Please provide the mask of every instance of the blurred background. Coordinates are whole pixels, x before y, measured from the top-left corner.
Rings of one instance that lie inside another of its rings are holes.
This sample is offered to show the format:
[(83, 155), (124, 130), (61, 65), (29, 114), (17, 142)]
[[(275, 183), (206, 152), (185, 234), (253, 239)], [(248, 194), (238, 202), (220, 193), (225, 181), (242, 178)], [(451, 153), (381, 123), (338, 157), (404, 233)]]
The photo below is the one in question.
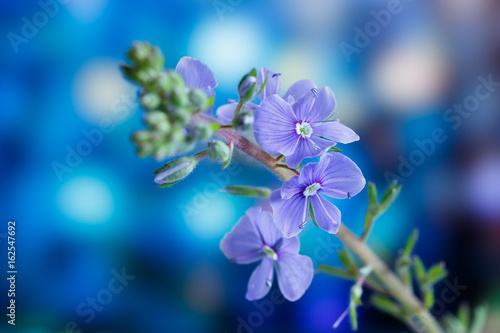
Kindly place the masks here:
[[(205, 61), (218, 78), (216, 106), (236, 96), (237, 81), (253, 67), (265, 66), (282, 74), (283, 92), (296, 80), (310, 78), (319, 86), (330, 86), (338, 99), (337, 116), (360, 135), (361, 141), (341, 148), (382, 191), (393, 178), (404, 184), (401, 196), (376, 225), (369, 243), (390, 263), (415, 227), (421, 232), (416, 249), (427, 266), (445, 260), (450, 273), (448, 280), (466, 286), (450, 298), (443, 283), (437, 288), (435, 314), (442, 315), (466, 301), (475, 305), (487, 302), (490, 307), (488, 326), (491, 333), (500, 325), (500, 136), (500, 55), (499, 2), (493, 0), (385, 1), (216, 0), (152, 1), (75, 0), (65, 1), (1, 1), (0, 107), (0, 265), (3, 278), (7, 269), (7, 221), (16, 220), (17, 283), (16, 288), (16, 327), (7, 324), (6, 312), (8, 283), (5, 278), (0, 279), (2, 317), (0, 331), (35, 333), (64, 332), (326, 332), (348, 305), (349, 282), (317, 274), (308, 292), (298, 302), (245, 301), (247, 281), (255, 265), (232, 265), (221, 253), (217, 244), (251, 205), (268, 203), (254, 199), (229, 197), (217, 189), (227, 184), (253, 184), (276, 188), (281, 185), (275, 177), (238, 153), (233, 167), (224, 173), (217, 164), (205, 160), (189, 178), (170, 189), (157, 190), (151, 172), (162, 164), (152, 159), (138, 159), (129, 138), (133, 131), (142, 127), (136, 87), (124, 80), (117, 66), (125, 60), (125, 52), (134, 40), (147, 40), (159, 46), (165, 54), (167, 67), (173, 67), (184, 54)], [(335, 252), (342, 247), (337, 239), (309, 225), (301, 234), (302, 253), (311, 256), (315, 263), (340, 264)], [(360, 332), (405, 332), (405, 326), (367, 306), (360, 308)], [(366, 190), (350, 200), (335, 201), (342, 211), (344, 224), (360, 233), (366, 202)], [(347, 320), (337, 332), (350, 332)]]

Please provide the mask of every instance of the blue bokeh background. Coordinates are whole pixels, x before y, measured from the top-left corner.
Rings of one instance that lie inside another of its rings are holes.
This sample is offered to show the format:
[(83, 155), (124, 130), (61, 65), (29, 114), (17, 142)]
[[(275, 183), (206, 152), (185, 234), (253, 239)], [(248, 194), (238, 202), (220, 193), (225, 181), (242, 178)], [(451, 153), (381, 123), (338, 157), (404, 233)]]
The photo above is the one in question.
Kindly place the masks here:
[[(125, 59), (125, 51), (134, 40), (147, 40), (164, 50), (167, 67), (173, 67), (186, 54), (204, 61), (219, 79), (216, 105), (236, 96), (236, 85), (243, 74), (253, 67), (265, 66), (282, 73), (283, 91), (295, 81), (307, 78), (332, 88), (338, 100), (337, 116), (359, 134), (362, 140), (341, 149), (361, 167), (367, 179), (377, 183), (381, 192), (396, 174), (405, 186), (398, 201), (378, 222), (368, 243), (390, 263), (415, 226), (422, 234), (416, 249), (428, 266), (444, 259), (453, 279), (468, 287), (452, 301), (443, 301), (438, 287), (436, 314), (455, 310), (461, 301), (490, 303), (489, 328), (498, 327), (500, 261), (500, 91), (499, 86), (471, 112), (447, 111), (474, 94), (480, 77), (500, 82), (499, 3), (485, 0), (400, 1), (399, 12), (388, 18), (356, 52), (346, 56), (342, 50), (355, 45), (356, 28), (369, 28), (375, 14), (387, 9), (391, 1), (212, 0), (156, 1), (70, 0), (64, 5), (51, 0), (1, 1), (0, 106), (0, 276), (5, 277), (7, 261), (7, 221), (16, 220), (17, 283), (16, 288), (16, 327), (7, 324), (6, 310), (8, 285), (5, 278), (0, 279), (1, 332), (178, 332), (330, 332), (333, 323), (347, 306), (350, 283), (318, 274), (304, 297), (295, 303), (270, 304), (270, 297), (254, 304), (243, 299), (252, 267), (230, 264), (218, 249), (218, 242), (252, 204), (268, 205), (267, 201), (229, 197), (217, 189), (226, 184), (251, 184), (277, 188), (280, 183), (274, 176), (239, 153), (230, 171), (221, 171), (219, 165), (205, 160), (189, 178), (171, 189), (157, 190), (151, 174), (161, 162), (136, 157), (129, 135), (142, 126), (136, 88), (121, 77), (118, 67)], [(309, 225), (301, 234), (302, 251), (316, 262), (339, 264), (335, 252), (342, 247), (337, 238)], [(135, 278), (91, 319), (76, 312), (81, 303), (103, 294), (114, 274), (123, 270)], [(404, 326), (367, 306), (360, 308), (360, 332), (404, 332)], [(350, 200), (337, 201), (347, 226), (360, 233), (366, 204), (366, 190)], [(447, 139), (429, 143), (436, 129)], [(337, 332), (350, 332), (347, 320)]]

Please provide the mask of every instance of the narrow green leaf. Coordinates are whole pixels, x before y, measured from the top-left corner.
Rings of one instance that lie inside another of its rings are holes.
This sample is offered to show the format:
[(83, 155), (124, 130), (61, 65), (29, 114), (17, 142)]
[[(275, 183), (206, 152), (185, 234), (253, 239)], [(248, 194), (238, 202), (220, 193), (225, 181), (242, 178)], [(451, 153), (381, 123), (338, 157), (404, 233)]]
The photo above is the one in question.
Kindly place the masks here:
[(369, 209), (372, 208), (376, 208), (377, 206), (377, 202), (378, 202), (376, 185), (374, 183), (370, 182), (369, 181), (368, 188), (368, 197)]
[(351, 326), (352, 330), (357, 331), (358, 327), (357, 314), (356, 310), (356, 306), (352, 304), (350, 308), (350, 318)]
[(351, 280), (355, 280), (357, 277), (354, 273), (338, 268), (323, 264), (319, 264), (318, 267), (318, 271), (322, 273), (345, 279)]
[(401, 191), (402, 185), (400, 185), (396, 186), (396, 181), (393, 182), (393, 183), (386, 192), (378, 206), (376, 217), (382, 214), (389, 208), (399, 195), (400, 191)]
[(431, 267), (427, 273), (425, 278), (425, 282), (424, 285), (429, 288), (432, 288), (435, 284), (444, 279), (448, 275), (448, 271), (445, 268), (444, 263), (440, 263)]
[(410, 236), (409, 237), (402, 256), (405, 258), (410, 258), (412, 252), (417, 241), (419, 237), (419, 233), (418, 229), (414, 229)]
[(354, 258), (350, 252), (345, 246), (343, 249), (338, 251), (338, 254), (339, 258), (344, 266), (345, 267), (346, 267), (348, 271), (352, 272), (356, 272), (358, 267)]
[(424, 291), (424, 305), (429, 309), (430, 309), (434, 306), (435, 300), (435, 296), (433, 287)]
[(329, 149), (329, 152), (341, 152), (341, 150), (333, 146)]
[(270, 189), (266, 187), (259, 187), (239, 185), (228, 185), (225, 187), (225, 191), (229, 194), (234, 196), (249, 197), (270, 197), (271, 193), (272, 193), (271, 189)]
[(457, 319), (461, 322), (464, 327), (469, 327), (470, 325), (470, 307), (466, 302), (462, 302), (459, 307), (457, 313)]
[(426, 276), (426, 270), (424, 265), (420, 258), (418, 256), (414, 256), (413, 263), (414, 270), (417, 281), (421, 287), (424, 284)]
[(398, 319), (403, 319), (404, 317), (404, 312), (401, 306), (400, 307), (397, 303), (390, 299), (386, 297), (379, 295), (373, 295), (370, 301), (372, 305), (380, 311), (390, 315)]
[(469, 331), (469, 333), (482, 333), (486, 324), (487, 316), (488, 312), (488, 308), (485, 304), (480, 306), (476, 307), (474, 311), (474, 317), (471, 324)]

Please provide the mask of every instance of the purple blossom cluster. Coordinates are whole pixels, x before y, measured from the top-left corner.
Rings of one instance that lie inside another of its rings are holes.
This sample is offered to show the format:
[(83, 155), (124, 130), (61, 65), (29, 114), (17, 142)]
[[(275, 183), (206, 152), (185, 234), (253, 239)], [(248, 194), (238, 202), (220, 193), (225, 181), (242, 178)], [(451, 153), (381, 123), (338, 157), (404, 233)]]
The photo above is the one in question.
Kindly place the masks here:
[[(228, 259), (239, 264), (260, 263), (251, 275), (246, 296), (249, 301), (263, 298), (271, 289), (275, 272), (281, 293), (290, 301), (296, 301), (305, 293), (312, 281), (314, 271), (311, 259), (299, 254), (300, 244), (298, 235), (310, 219), (320, 228), (332, 234), (337, 233), (341, 220), (341, 211), (326, 198), (347, 199), (357, 194), (365, 187), (365, 180), (360, 170), (352, 160), (338, 152), (329, 152), (338, 143), (346, 144), (359, 140), (358, 134), (332, 117), (337, 103), (330, 87), (319, 88), (310, 80), (301, 80), (292, 85), (283, 96), (279, 95), (281, 87), (281, 75), (261, 67), (254, 81), (259, 89), (253, 101), (244, 104), (245, 112), (251, 112), (255, 118), (253, 129), (256, 141), (263, 150), (271, 154), (280, 154), (284, 156), (287, 167), (301, 172), (271, 194), (272, 213), (257, 207), (250, 208), (220, 243), (221, 250)], [(181, 74), (188, 86), (203, 89), (210, 97), (215, 94), (213, 89), (217, 84), (214, 74), (206, 65), (196, 59), (185, 57), (179, 62), (176, 71)], [(233, 121), (239, 102), (233, 101), (216, 109), (216, 117), (224, 124), (229, 124)], [(304, 159), (319, 157), (319, 162), (301, 165)]]

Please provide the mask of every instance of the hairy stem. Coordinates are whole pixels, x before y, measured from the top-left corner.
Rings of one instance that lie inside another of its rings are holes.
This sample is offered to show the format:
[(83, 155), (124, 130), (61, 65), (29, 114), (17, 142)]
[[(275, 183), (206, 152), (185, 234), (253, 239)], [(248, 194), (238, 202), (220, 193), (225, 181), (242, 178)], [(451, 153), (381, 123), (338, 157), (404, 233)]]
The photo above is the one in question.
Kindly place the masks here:
[[(372, 250), (366, 243), (361, 240), (342, 223), (336, 236), (347, 246), (366, 264), (373, 268), (373, 272), (392, 296), (411, 314), (406, 323), (411, 328), (419, 333), (443, 333), (443, 330), (437, 321), (416, 296), (410, 291)], [(292, 170), (284, 168), (276, 168), (276, 158), (265, 152), (260, 148), (233, 130), (222, 129), (215, 133), (227, 141), (232, 141), (234, 146), (263, 164), (276, 173), (282, 180), (287, 181), (296, 175)], [(200, 121), (214, 122), (214, 120), (204, 115), (200, 115)]]

